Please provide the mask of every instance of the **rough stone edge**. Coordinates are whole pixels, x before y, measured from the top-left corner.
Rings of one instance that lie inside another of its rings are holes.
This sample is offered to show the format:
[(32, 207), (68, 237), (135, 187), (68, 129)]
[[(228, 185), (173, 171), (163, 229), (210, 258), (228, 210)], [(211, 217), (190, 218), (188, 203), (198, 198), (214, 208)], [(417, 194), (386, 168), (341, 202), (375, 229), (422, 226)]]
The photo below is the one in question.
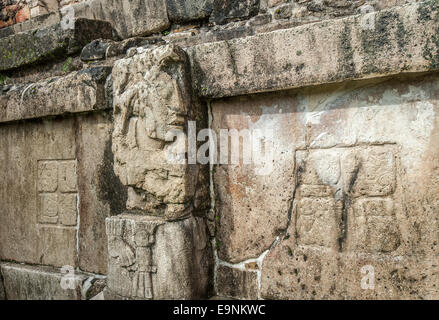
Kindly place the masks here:
[[(78, 113), (110, 109), (112, 103), (107, 103), (109, 99), (107, 96), (109, 90), (105, 88), (112, 83), (107, 83), (107, 79), (111, 73), (112, 67), (93, 67), (71, 73), (63, 77), (57, 77), (34, 83), (23, 85), (0, 86), (0, 123), (54, 116), (65, 114)], [(89, 90), (93, 90), (96, 98), (94, 104), (89, 104), (76, 100), (71, 100), (67, 105), (65, 99), (58, 94), (63, 91), (71, 91), (73, 87), (77, 92)]]
[[(4, 276), (4, 269), (10, 268), (20, 272), (39, 273), (60, 279), (65, 275), (60, 268), (51, 267), (51, 266), (21, 264), (10, 262), (0, 262), (0, 289), (4, 290), (2, 293), (0, 290), (0, 300), (7, 300), (7, 291), (6, 280)], [(74, 274), (78, 282), (75, 291), (78, 300), (91, 300), (95, 297), (91, 295), (98, 289), (103, 294), (105, 287), (106, 276), (92, 274), (75, 270)], [(50, 299), (58, 300), (60, 297), (51, 296)], [(99, 282), (102, 287), (94, 285)], [(1, 296), (3, 292), (5, 296)]]
[[(406, 73), (418, 73), (439, 70), (439, 42), (436, 35), (439, 31), (439, 2), (432, 0), (424, 2), (407, 5), (364, 15), (358, 15), (335, 20), (330, 20), (278, 31), (225, 41), (202, 44), (186, 48), (190, 59), (195, 88), (199, 96), (205, 98), (217, 98), (289, 89), (354, 80), (377, 78)], [(375, 17), (376, 29), (370, 30), (364, 27), (371, 15)]]

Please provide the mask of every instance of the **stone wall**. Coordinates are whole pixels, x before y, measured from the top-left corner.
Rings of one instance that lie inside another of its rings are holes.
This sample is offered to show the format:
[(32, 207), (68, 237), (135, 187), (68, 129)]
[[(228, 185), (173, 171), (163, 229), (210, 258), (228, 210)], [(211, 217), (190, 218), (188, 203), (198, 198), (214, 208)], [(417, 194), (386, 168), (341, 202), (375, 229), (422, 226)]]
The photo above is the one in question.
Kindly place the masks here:
[[(438, 299), (439, 227), (438, 134), (439, 45), (437, 41), (439, 6), (436, 1), (405, 1), (167, 0), (89, 0), (45, 2), (2, 2), (2, 21), (9, 21), (0, 31), (0, 280), (0, 299), (205, 299), (214, 296), (243, 299)], [(227, 151), (211, 143), (225, 132), (242, 134), (238, 140), (227, 137)], [(17, 12), (6, 8), (17, 5), (16, 9), (29, 6), (30, 19), (17, 24)], [(264, 150), (246, 162), (245, 143), (256, 144)], [(235, 141), (244, 143), (238, 156), (232, 152)], [(264, 132), (256, 142), (245, 135)]]

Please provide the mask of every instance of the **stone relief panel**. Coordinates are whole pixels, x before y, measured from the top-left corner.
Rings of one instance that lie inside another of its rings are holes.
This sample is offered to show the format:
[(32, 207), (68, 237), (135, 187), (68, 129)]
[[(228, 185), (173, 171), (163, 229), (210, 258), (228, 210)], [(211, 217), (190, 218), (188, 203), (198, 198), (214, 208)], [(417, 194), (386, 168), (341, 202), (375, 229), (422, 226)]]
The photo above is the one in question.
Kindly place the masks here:
[(206, 225), (203, 218), (191, 218), (176, 222), (169, 222), (157, 217), (133, 215), (122, 215), (106, 219), (109, 255), (108, 266), (108, 287), (111, 292), (122, 297), (145, 300), (156, 299), (191, 299), (203, 297), (207, 292), (211, 268), (212, 259)]
[(189, 73), (187, 69), (188, 63), (186, 54), (181, 48), (169, 45), (144, 50), (128, 59), (122, 59), (117, 62), (113, 70), (114, 92), (114, 112), (113, 151), (115, 158), (114, 169), (121, 182), (128, 187), (127, 209), (152, 215), (164, 217), (169, 220), (179, 219), (208, 204), (207, 165), (204, 169), (195, 164), (168, 162), (167, 155), (174, 141), (173, 132), (183, 133), (187, 131), (187, 120), (196, 121), (199, 128), (205, 128), (203, 121), (203, 112), (191, 96), (192, 92)]
[(72, 227), (77, 225), (77, 200), (78, 202), (77, 189), (76, 160), (38, 160), (38, 223), (44, 225), (63, 226)]
[(396, 177), (396, 150), (395, 145), (362, 146), (322, 149), (300, 150), (296, 152), (298, 188), (295, 208), (297, 245), (326, 247), (334, 250), (373, 253), (387, 253), (395, 251), (399, 246), (401, 242), (395, 205)]

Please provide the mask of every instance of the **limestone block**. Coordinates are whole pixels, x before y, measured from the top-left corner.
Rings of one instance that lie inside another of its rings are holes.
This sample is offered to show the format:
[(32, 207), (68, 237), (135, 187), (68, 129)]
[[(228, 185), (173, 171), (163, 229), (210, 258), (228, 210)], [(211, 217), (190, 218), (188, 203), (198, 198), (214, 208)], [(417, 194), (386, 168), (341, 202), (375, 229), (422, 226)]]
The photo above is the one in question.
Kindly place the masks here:
[(5, 152), (0, 152), (0, 200), (3, 204), (0, 219), (0, 260), (13, 261), (22, 263), (52, 265), (58, 267), (69, 265), (87, 272), (105, 274), (107, 267), (107, 240), (105, 230), (105, 218), (122, 212), (125, 208), (127, 191), (115, 175), (113, 169), (113, 155), (111, 151), (111, 134), (113, 129), (111, 116), (105, 113), (96, 112), (71, 117), (29, 121), (24, 124), (19, 122), (0, 125), (0, 149)]
[[(260, 176), (255, 173), (255, 164), (217, 165), (214, 171), (215, 206), (218, 218), (216, 228), (219, 259), (236, 264), (251, 258), (263, 257), (261, 273), (261, 298), (272, 299), (417, 299), (437, 298), (439, 224), (438, 135), (438, 74), (385, 80), (366, 81), (295, 90), (286, 92), (224, 99), (212, 101), (213, 128), (218, 136), (221, 129), (238, 129), (273, 128), (273, 170), (269, 176)], [(374, 272), (374, 289), (362, 287), (362, 281), (369, 273)]]
[(170, 23), (168, 17), (166, 7), (166, 0), (91, 0), (68, 7), (62, 8), (66, 13), (72, 8), (75, 16), (83, 18), (96, 19), (110, 22), (117, 32), (120, 37), (124, 39), (136, 36), (143, 36), (148, 35), (165, 30), (169, 27)]
[(232, 298), (238, 298), (243, 299), (254, 300), (258, 299), (258, 292), (257, 273), (253, 271), (245, 271), (238, 269), (232, 268), (227, 266), (219, 265), (217, 271), (217, 295)]
[(193, 0), (189, 1), (181, 0), (166, 0), (166, 5), (169, 18), (172, 22), (182, 22), (194, 20), (199, 20), (207, 18), (211, 14), (213, 7), (213, 0)]
[(81, 291), (83, 283), (89, 276), (79, 273), (68, 273), (74, 270), (60, 269), (56, 269), (40, 266), (28, 266), (9, 263), (1, 264), (1, 271), (4, 277), (4, 284), (7, 300), (81, 300)]
[(260, 0), (214, 0), (213, 3), (213, 9), (212, 13), (211, 20), (217, 23), (222, 24), (234, 19), (239, 18), (246, 18), (257, 14), (259, 10), (259, 4)]
[[(123, 184), (129, 187), (128, 194), (127, 209), (165, 217), (169, 220), (178, 219), (188, 215), (202, 206), (206, 201), (196, 196), (204, 193), (207, 200), (208, 179), (203, 179), (207, 173), (207, 166), (203, 167), (196, 164), (189, 164), (183, 159), (170, 159), (169, 156), (175, 146), (171, 136), (187, 133), (186, 121), (195, 121), (198, 127), (204, 128), (205, 116), (198, 103), (191, 96), (192, 92), (187, 59), (183, 50), (170, 44), (146, 50), (129, 58), (117, 61), (113, 69), (114, 111), (113, 152), (115, 156), (115, 172)], [(176, 142), (181, 149), (178, 155), (184, 154), (186, 141), (180, 139)]]
[(137, 299), (199, 299), (204, 297), (208, 294), (212, 256), (206, 226), (203, 218), (192, 217), (187, 219), (173, 222), (167, 222), (160, 218), (126, 214), (106, 219), (109, 252), (108, 269), (108, 287), (110, 291), (121, 297)]
[(64, 21), (42, 29), (26, 31), (8, 36), (0, 39), (0, 71), (8, 70), (47, 60), (57, 56), (69, 55), (80, 51), (86, 44), (95, 39), (102, 38), (112, 39), (113, 35), (113, 30), (110, 23), (102, 21), (83, 19), (72, 17), (68, 24)]
[[(286, 92), (224, 99), (212, 102), (213, 128), (218, 135), (221, 129), (263, 128), (262, 123), (273, 128), (273, 171), (268, 177), (255, 175), (253, 164), (217, 165), (214, 171), (215, 206), (217, 211), (216, 237), (219, 244), (218, 255), (221, 260), (237, 264), (251, 258), (262, 257), (261, 282), (261, 298), (273, 299), (437, 299), (438, 295), (439, 220), (438, 139), (438, 98), (439, 78), (436, 74), (383, 80), (365, 81), (294, 90)], [(367, 275), (374, 275), (374, 288), (369, 288)]]
[[(230, 130), (235, 129), (242, 133), (248, 130), (250, 134), (260, 130), (273, 130), (273, 137), (267, 140), (267, 150), (273, 151), (273, 158), (262, 167), (254, 162), (246, 164), (241, 159), (238, 165), (224, 164), (216, 166), (214, 172), (215, 207), (217, 214), (217, 239), (220, 244), (218, 251), (219, 258), (227, 262), (236, 263), (252, 258), (257, 258), (270, 247), (278, 234), (287, 227), (291, 196), (294, 192), (294, 146), (305, 146), (305, 134), (295, 115), (298, 101), (293, 98), (287, 103), (284, 92), (271, 96), (253, 96), (236, 98), (233, 103), (226, 100), (212, 101), (212, 110), (213, 118), (212, 127), (219, 138), (222, 130)], [(225, 152), (228, 156), (231, 152), (234, 144), (230, 144)], [(266, 174), (260, 175), (258, 169), (266, 169)], [(269, 109), (263, 109), (264, 105), (277, 107)], [(244, 139), (240, 145), (244, 146)], [(245, 146), (250, 147), (247, 142)], [(284, 116), (276, 115), (280, 113)]]
[[(24, 85), (5, 86), (0, 89), (0, 122), (5, 122), (43, 117), (48, 116), (54, 116), (69, 113), (77, 113), (94, 110), (101, 110), (107, 108), (105, 93), (105, 84), (107, 77), (111, 72), (111, 68), (107, 67), (92, 67), (61, 77), (54, 78), (30, 84)], [(39, 183), (43, 183), (42, 179)]]
[(223, 41), (200, 44), (187, 49), (191, 62), (194, 85), (201, 97), (214, 98), (293, 88), (351, 80), (373, 78), (412, 72), (424, 72), (438, 69), (437, 54), (438, 50), (435, 39), (438, 23), (439, 5), (429, 1), (390, 9), (367, 15), (358, 15), (340, 19), (329, 20), (288, 29), (259, 34), (253, 36)]
[(113, 166), (114, 157), (111, 151), (111, 136), (113, 127), (111, 115), (106, 113), (95, 113), (90, 115), (83, 121), (78, 121), (77, 132), (77, 158), (78, 190), (79, 198), (78, 209), (80, 219), (78, 237), (78, 263), (81, 270), (92, 273), (107, 274), (107, 239), (105, 229), (105, 218), (122, 213), (125, 208), (127, 196), (127, 190), (114, 173)]

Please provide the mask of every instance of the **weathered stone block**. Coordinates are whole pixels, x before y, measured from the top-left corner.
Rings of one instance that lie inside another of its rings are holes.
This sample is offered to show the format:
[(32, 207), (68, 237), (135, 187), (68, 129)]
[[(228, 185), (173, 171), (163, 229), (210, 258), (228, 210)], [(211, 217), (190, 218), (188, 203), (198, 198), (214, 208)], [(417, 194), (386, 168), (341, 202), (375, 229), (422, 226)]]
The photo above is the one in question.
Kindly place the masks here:
[[(437, 91), (439, 86), (438, 75), (431, 75), (372, 82), (368, 81), (218, 100), (212, 102), (212, 127), (219, 136), (222, 129), (254, 129), (273, 128), (273, 171), (267, 177), (255, 174), (255, 164), (215, 165), (213, 179), (216, 198), (218, 255), (221, 260), (237, 264), (251, 258), (262, 257), (261, 282), (261, 297), (269, 299), (386, 299), (420, 299), (438, 297), (437, 285), (438, 273), (437, 262), (439, 250), (438, 208), (439, 182), (437, 178), (439, 155), (437, 147), (438, 111)], [(369, 274), (369, 270), (374, 270), (375, 289), (362, 288), (362, 280)]]
[(213, 3), (213, 9), (211, 18), (214, 22), (222, 24), (234, 19), (239, 18), (246, 18), (257, 14), (259, 9), (259, 4), (260, 0), (214, 0)]
[(105, 218), (120, 213), (125, 209), (126, 197), (126, 188), (118, 182), (113, 170), (113, 156), (111, 150), (111, 133), (113, 128), (109, 115), (97, 112), (92, 114), (60, 118), (3, 124), (0, 127), (0, 149), (4, 151), (0, 153), (0, 176), (2, 183), (0, 190), (0, 199), (3, 204), (0, 219), (0, 259), (26, 263), (52, 265), (58, 267), (69, 265), (87, 272), (105, 274), (107, 267), (107, 241), (105, 231)]
[(169, 27), (170, 23), (168, 17), (166, 7), (166, 0), (93, 0), (80, 3), (63, 9), (67, 14), (71, 9), (75, 17), (101, 20), (110, 22), (117, 32), (120, 37), (124, 39), (135, 36), (143, 36), (148, 35), (165, 30)]
[(78, 191), (80, 200), (78, 206), (80, 218), (79, 229), (79, 241), (78, 245), (79, 255), (79, 267), (84, 271), (101, 274), (107, 274), (107, 261), (108, 257), (107, 240), (105, 229), (105, 218), (122, 213), (125, 208), (127, 197), (127, 190), (114, 173), (113, 164), (114, 159), (111, 150), (111, 135), (113, 128), (111, 115), (96, 113), (87, 117), (87, 121), (78, 121), (77, 152), (78, 160), (77, 164), (78, 184)]
[(95, 39), (102, 38), (111, 39), (113, 30), (110, 23), (102, 21), (82, 19), (75, 19), (72, 16), (72, 21), (66, 25), (62, 22), (46, 28), (42, 29), (26, 31), (3, 38), (0, 38), (0, 71), (12, 69), (47, 60), (57, 56), (68, 55), (80, 51), (86, 44)]
[(83, 282), (89, 277), (79, 273), (73, 274), (69, 274), (67, 269), (63, 270), (39, 266), (28, 266), (9, 263), (1, 264), (1, 271), (4, 277), (4, 284), (7, 300), (80, 300)]
[[(95, 110), (100, 110), (108, 108), (105, 93), (105, 86), (106, 80), (111, 71), (111, 67), (95, 67), (72, 73), (64, 77), (59, 77), (41, 81), (33, 84), (8, 86), (0, 87), (1, 92), (0, 97), (0, 122), (5, 122), (28, 119), (72, 113), (77, 113)], [(45, 186), (42, 185), (39, 187), (48, 188), (56, 186), (49, 176), (44, 178), (40, 179), (39, 183), (46, 184), (53, 184)], [(51, 164), (40, 163), (42, 166)]]
[[(289, 100), (285, 100), (285, 93), (278, 94), (271, 96), (253, 96), (236, 98), (233, 102), (226, 100), (213, 101), (211, 105), (213, 118), (212, 127), (219, 138), (221, 129), (244, 131), (248, 129), (250, 133), (260, 130), (273, 130), (273, 138), (267, 139), (267, 149), (274, 152), (272, 160), (267, 159), (267, 165), (262, 166), (252, 160), (252, 163), (246, 164), (241, 159), (238, 165), (224, 164), (215, 167), (213, 180), (216, 200), (215, 206), (217, 217), (217, 239), (220, 244), (218, 254), (221, 260), (233, 263), (237, 263), (252, 258), (257, 258), (270, 247), (282, 230), (287, 227), (291, 196), (295, 191), (294, 176), (294, 146), (305, 146), (305, 134), (296, 116), (298, 102), (294, 97)], [(226, 152), (229, 159), (234, 147), (231, 142)], [(239, 146), (249, 148), (243, 139)], [(273, 109), (264, 109), (264, 105), (270, 106), (275, 105)], [(264, 169), (266, 174), (260, 175), (258, 169)]]
[[(191, 97), (192, 93), (188, 62), (185, 52), (178, 47), (167, 45), (145, 50), (131, 58), (118, 60), (113, 69), (114, 97), (114, 114), (115, 124), (113, 134), (113, 150), (115, 157), (115, 171), (123, 184), (129, 187), (127, 209), (165, 217), (165, 219), (172, 220), (187, 216), (206, 202), (196, 196), (200, 191), (207, 190), (207, 180), (202, 178), (207, 174), (207, 166), (203, 167), (197, 164), (190, 164), (184, 159), (173, 159), (175, 144), (180, 148), (177, 156), (181, 156), (182, 149), (186, 151), (186, 141), (182, 140), (180, 135), (187, 132), (187, 121), (193, 121), (201, 127), (205, 124), (205, 115), (197, 101)], [(181, 139), (174, 143), (175, 135)], [(208, 199), (208, 194), (203, 198)]]
[(174, 222), (167, 222), (161, 218), (130, 215), (122, 215), (106, 219), (109, 252), (108, 269), (108, 287), (110, 291), (122, 297), (138, 299), (196, 299), (205, 298), (208, 293), (211, 269), (212, 255), (204, 219), (192, 217), (187, 219)]
[[(373, 78), (411, 72), (423, 72), (438, 69), (437, 53), (439, 49), (435, 40), (438, 24), (439, 6), (433, 2), (425, 2), (401, 7), (397, 7), (367, 15), (359, 15), (346, 18), (315, 23), (284, 30), (265, 33), (249, 37), (217, 42), (201, 44), (187, 49), (191, 62), (194, 85), (201, 97), (215, 98), (330, 83), (356, 79)], [(218, 0), (218, 5), (225, 3)]]
[[(367, 81), (344, 85), (336, 85), (241, 98), (241, 97), (212, 102), (213, 122), (214, 130), (251, 128), (265, 119), (274, 127), (273, 156), (275, 169), (268, 178), (254, 175), (251, 165), (230, 166), (220, 165), (215, 168), (214, 179), (218, 217), (217, 238), (220, 243), (218, 254), (221, 260), (236, 263), (260, 256), (268, 249), (268, 253), (263, 258), (261, 277), (261, 294), (262, 298), (303, 299), (399, 298), (420, 299), (437, 297), (437, 265), (439, 236), (438, 227), (438, 149), (433, 147), (437, 141), (437, 116), (438, 104), (436, 92), (439, 84), (437, 75), (373, 82)], [(362, 281), (372, 266), (374, 271), (375, 288), (362, 288)], [(276, 176), (276, 172), (287, 172), (281, 165), (295, 170), (286, 179)], [(257, 193), (250, 193), (254, 181), (261, 185), (262, 190)], [(256, 219), (263, 227), (244, 231)], [(267, 215), (255, 211), (255, 207), (266, 207)], [(272, 205), (285, 202), (285, 208)], [(263, 239), (264, 247), (259, 242), (251, 239)]]
[(209, 17), (213, 9), (214, 0), (193, 0), (189, 1), (183, 0), (166, 0), (166, 5), (169, 19), (173, 22), (182, 22), (194, 20), (200, 20)]
[(258, 290), (257, 273), (253, 271), (243, 271), (238, 269), (232, 268), (226, 266), (220, 265), (217, 270), (217, 294), (224, 297), (254, 300), (258, 299)]

